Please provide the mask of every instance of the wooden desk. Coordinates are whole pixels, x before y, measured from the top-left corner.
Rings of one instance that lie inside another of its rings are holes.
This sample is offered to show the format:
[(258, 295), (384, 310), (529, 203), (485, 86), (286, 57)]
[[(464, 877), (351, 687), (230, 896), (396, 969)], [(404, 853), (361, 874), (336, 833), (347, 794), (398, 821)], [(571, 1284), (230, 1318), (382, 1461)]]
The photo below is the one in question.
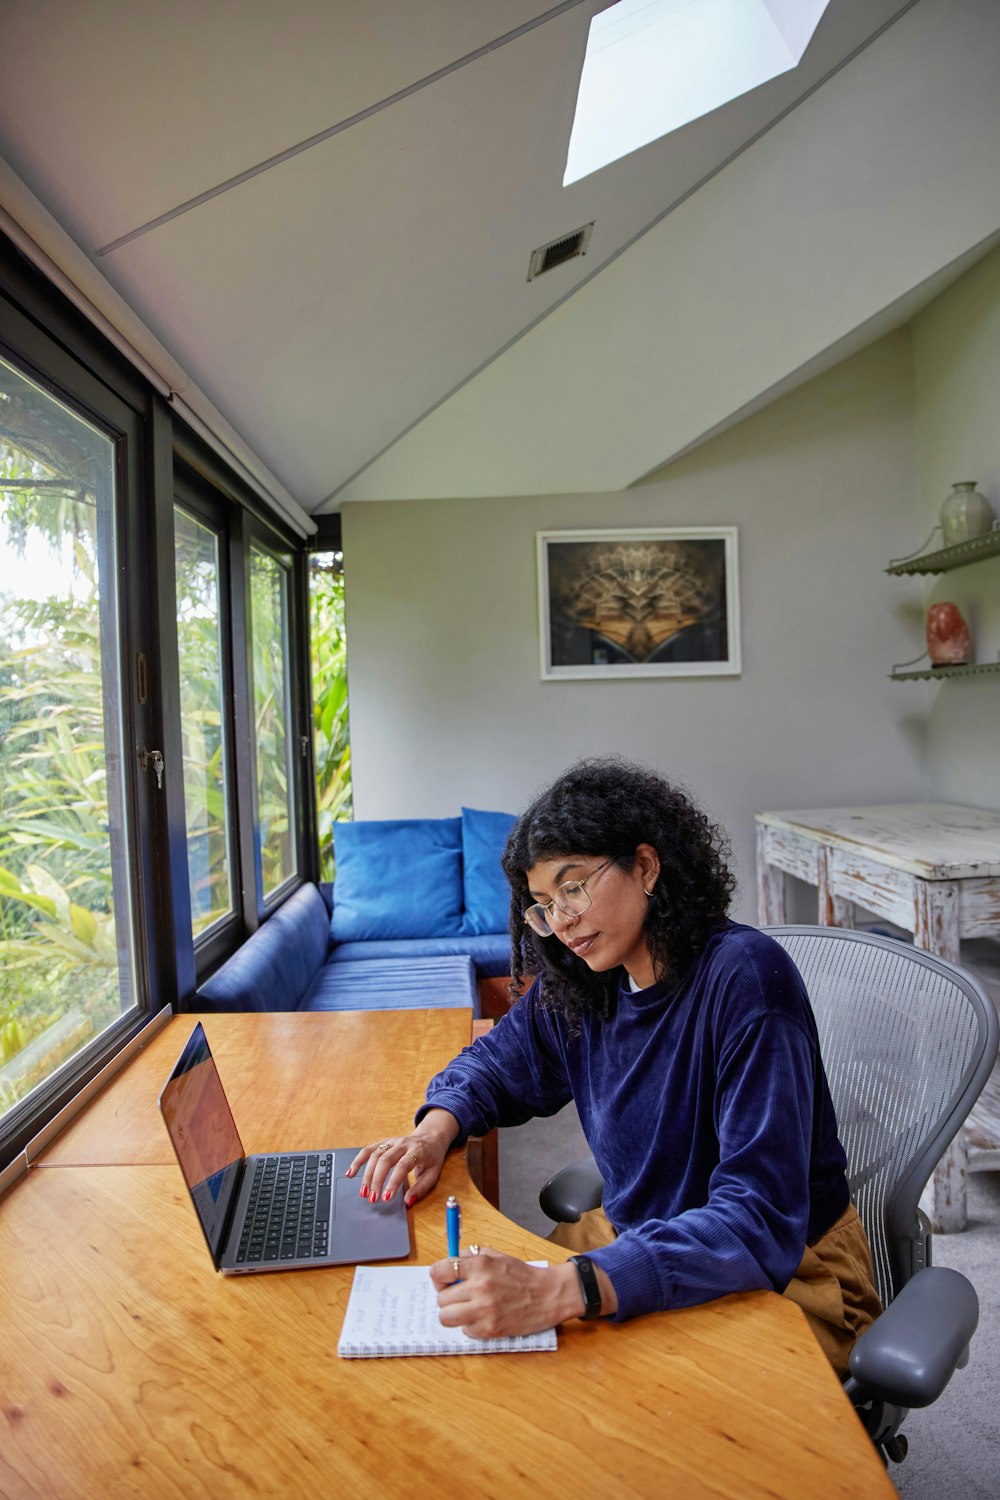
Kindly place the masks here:
[(444, 1008), (429, 1010), (175, 1016), (125, 1070), (39, 1158), (39, 1166), (155, 1164), (175, 1166), (175, 1156), (157, 1107), (158, 1095), (196, 1020), (204, 1025), (246, 1152), (293, 1150), (368, 1143), (383, 1133), (409, 1129), (426, 1082), (470, 1042), (472, 1009)]
[[(900, 804), (757, 813), (758, 920), (764, 925), (785, 923), (785, 873), (818, 887), (818, 924), (839, 927), (854, 926), (856, 904), (914, 933), (915, 945), (953, 962), (959, 962), (961, 938), (1000, 937), (1000, 813), (949, 804)], [(961, 1131), (935, 1172), (928, 1205), (935, 1230), (949, 1232), (966, 1228), (966, 1174), (969, 1164), (965, 1133)]]
[[(353, 1273), (350, 1267), (227, 1279), (214, 1274), (183, 1183), (175, 1165), (54, 1165), (87, 1160), (106, 1149), (124, 1160), (150, 1151), (155, 1134), (138, 1101), (152, 1112), (163, 1059), (172, 1064), (192, 1018), (170, 1021), (163, 1044), (132, 1065), (59, 1145), (0, 1201), (0, 1386), (7, 1431), (0, 1453), (0, 1494), (6, 1497), (204, 1496), (507, 1496), (622, 1495), (694, 1497), (891, 1497), (895, 1492), (796, 1306), (773, 1294), (757, 1293), (621, 1325), (572, 1323), (561, 1330), (557, 1354), (340, 1362), (336, 1344)], [(343, 1016), (208, 1018), (227, 1088), (241, 1096), (234, 1065), (243, 1048), (261, 1048), (258, 1107), (277, 1079), (322, 1072), (315, 1059), (341, 1057), (344, 1108), (370, 1138), (406, 1117), (425, 1080), (405, 1073), (438, 1044), (420, 1039), (425, 1013), (372, 1015), (383, 1043), (373, 1056), (371, 1027), (352, 1028)], [(449, 1158), (439, 1189), (411, 1213), (412, 1261), (425, 1264), (445, 1253), (443, 1198), (451, 1190), (462, 1195), (465, 1237), (526, 1257), (560, 1259), (566, 1254), (507, 1221), (474, 1192), (459, 1152)], [(262, 1124), (261, 1138), (287, 1144), (298, 1126), (288, 1119)], [(268, 1037), (274, 1021), (309, 1023), (286, 1033), (280, 1058)], [(399, 1024), (419, 1038), (394, 1056), (388, 1039)], [(303, 1145), (340, 1144), (344, 1136), (312, 1130)], [(113, 1118), (129, 1141), (109, 1141), (105, 1129)], [(319, 1077), (313, 1099), (333, 1118)]]

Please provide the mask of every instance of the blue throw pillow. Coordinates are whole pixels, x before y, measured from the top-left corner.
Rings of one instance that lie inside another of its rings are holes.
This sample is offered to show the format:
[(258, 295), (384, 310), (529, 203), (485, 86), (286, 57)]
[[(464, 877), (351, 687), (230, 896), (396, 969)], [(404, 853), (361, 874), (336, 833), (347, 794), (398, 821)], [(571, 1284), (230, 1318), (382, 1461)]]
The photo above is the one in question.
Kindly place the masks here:
[(454, 935), (462, 930), (461, 819), (441, 819), (338, 822), (334, 831), (336, 869), (331, 933), (336, 942)]
[(516, 822), (516, 816), (506, 813), (462, 808), (461, 820), (465, 907), (462, 930), (468, 934), (483, 934), (507, 931), (510, 901), (510, 886), (500, 864), (501, 855), (508, 836)]

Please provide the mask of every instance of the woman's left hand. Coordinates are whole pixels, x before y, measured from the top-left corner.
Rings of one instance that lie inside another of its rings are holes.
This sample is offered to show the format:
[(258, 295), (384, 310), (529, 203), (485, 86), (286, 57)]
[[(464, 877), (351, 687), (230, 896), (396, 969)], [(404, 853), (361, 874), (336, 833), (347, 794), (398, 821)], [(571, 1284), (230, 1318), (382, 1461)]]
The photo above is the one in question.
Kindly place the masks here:
[(455, 1276), (455, 1262), (450, 1258), (433, 1263), (429, 1271), (438, 1293), (439, 1318), (443, 1326), (460, 1327), (467, 1336), (481, 1339), (518, 1336), (546, 1330), (583, 1311), (583, 1299), (576, 1270), (570, 1263), (540, 1268), (486, 1247), (475, 1253), (464, 1253), (458, 1258), (459, 1280)]

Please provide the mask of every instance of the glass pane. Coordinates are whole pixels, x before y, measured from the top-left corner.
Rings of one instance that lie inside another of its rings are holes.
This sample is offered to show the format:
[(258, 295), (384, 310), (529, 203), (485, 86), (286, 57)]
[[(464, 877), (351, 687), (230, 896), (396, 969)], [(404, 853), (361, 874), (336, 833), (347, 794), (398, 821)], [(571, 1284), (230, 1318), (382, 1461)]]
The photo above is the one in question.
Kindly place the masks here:
[(223, 685), (220, 637), (220, 573), (218, 536), (179, 507), (175, 507), (175, 555), (182, 739), (188, 867), (193, 933), (196, 937), (233, 910), (223, 707)]
[(313, 718), (318, 834), (322, 881), (334, 879), (333, 823), (352, 817), (352, 788), (348, 706), (343, 553), (316, 553), (310, 557), (310, 624)]
[(285, 570), (272, 555), (252, 546), (251, 551), (251, 603), (252, 675), (255, 739), (257, 810), (257, 847), (262, 888), (265, 899), (296, 871), (295, 859), (291, 721), (288, 664), (288, 578)]
[(129, 868), (122, 781), (123, 750), (118, 670), (119, 652), (115, 591), (115, 452), (113, 442), (0, 359), (0, 951), (0, 1116), (135, 1005), (134, 962), (127, 877)]

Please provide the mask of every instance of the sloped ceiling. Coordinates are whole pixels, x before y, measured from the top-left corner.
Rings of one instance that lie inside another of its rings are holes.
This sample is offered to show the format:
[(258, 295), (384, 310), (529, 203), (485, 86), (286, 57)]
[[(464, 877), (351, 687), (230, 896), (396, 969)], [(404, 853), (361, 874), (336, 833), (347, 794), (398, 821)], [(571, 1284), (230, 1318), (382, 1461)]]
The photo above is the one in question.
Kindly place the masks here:
[[(933, 161), (933, 190), (953, 178), (953, 190), (892, 222), (875, 259), (891, 261), (898, 235), (949, 219), (895, 275), (861, 275), (865, 294), (844, 300), (850, 278), (809, 278), (809, 258), (837, 232), (843, 262), (862, 257), (892, 173), (914, 194), (910, 120), (890, 111), (874, 163), (865, 153), (872, 90), (897, 85), (918, 119), (915, 86), (893, 58), (927, 58), (931, 31), (957, 60), (946, 75), (961, 117), (962, 66), (971, 47), (975, 98), (1000, 10), (993, 0), (963, 0), (955, 43), (944, 24), (951, 0), (833, 0), (799, 68), (567, 189), (560, 185), (588, 26), (603, 0), (575, 0), (546, 8), (526, 0), (285, 0), (171, 0), (5, 0), (0, 10), (0, 151), (23, 181), (298, 502), (312, 512), (344, 499), (571, 490), (627, 484), (693, 441), (965, 251), (997, 225), (996, 195), (976, 218), (949, 133)], [(735, 362), (725, 352), (748, 295), (782, 245), (794, 274), (786, 338), (760, 305)], [(593, 219), (589, 255), (528, 283), (530, 250)], [(826, 178), (803, 197), (802, 144), (850, 120), (857, 90), (859, 125), (816, 157)], [(664, 422), (665, 395), (688, 390), (698, 367), (700, 385), (681, 423)], [(964, 174), (979, 174), (990, 116), (981, 112)], [(933, 125), (949, 100), (932, 86), (926, 116)]]

